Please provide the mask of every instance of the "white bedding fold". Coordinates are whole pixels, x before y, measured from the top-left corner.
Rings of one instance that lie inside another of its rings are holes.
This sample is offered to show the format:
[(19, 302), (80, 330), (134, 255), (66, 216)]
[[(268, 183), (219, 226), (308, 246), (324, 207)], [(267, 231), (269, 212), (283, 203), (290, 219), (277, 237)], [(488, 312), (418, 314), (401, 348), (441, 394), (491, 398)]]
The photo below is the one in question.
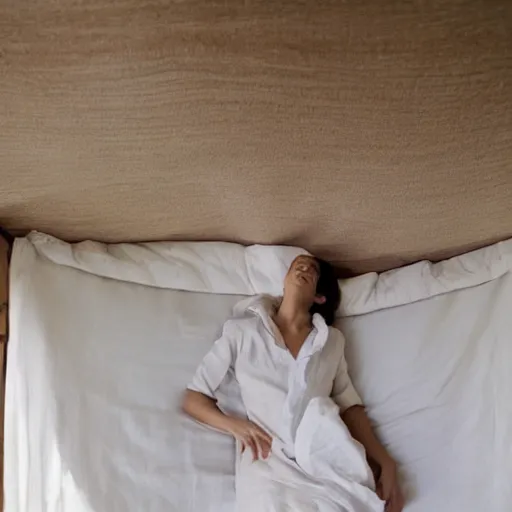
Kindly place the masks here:
[(70, 267), (103, 277), (155, 287), (205, 293), (246, 295), (265, 294), (281, 295), (282, 291), (282, 281), (289, 264), (297, 255), (307, 253), (302, 249), (294, 247), (254, 245), (247, 247), (238, 244), (223, 242), (160, 242), (133, 244), (106, 244), (90, 241), (74, 244), (70, 244), (45, 234), (33, 231), (27, 237), (27, 241), (20, 240), (16, 243), (31, 243), (39, 254), (57, 264)]
[(361, 315), (382, 309), (408, 304), (450, 292), (479, 285), (493, 280), (512, 270), (512, 238), (453, 258), (436, 263), (423, 261), (401, 268), (385, 272), (380, 274), (370, 273), (347, 280), (342, 283), (343, 295), (341, 309), (343, 316)]
[[(88, 241), (75, 244), (68, 244), (48, 235), (33, 231), (25, 240), (18, 240), (17, 244), (30, 243), (40, 255), (55, 263), (113, 279), (162, 288), (209, 293), (247, 295), (263, 294), (278, 295), (282, 294), (282, 281), (288, 267), (295, 256), (307, 252), (295, 247), (256, 245), (245, 247), (238, 244), (219, 242), (159, 242), (135, 244), (105, 244)], [(405, 267), (380, 274), (370, 273), (341, 282), (343, 294), (339, 314), (343, 316), (359, 315), (422, 300), (445, 293), (478, 285), (496, 279), (512, 269), (512, 239), (437, 263), (424, 261)]]

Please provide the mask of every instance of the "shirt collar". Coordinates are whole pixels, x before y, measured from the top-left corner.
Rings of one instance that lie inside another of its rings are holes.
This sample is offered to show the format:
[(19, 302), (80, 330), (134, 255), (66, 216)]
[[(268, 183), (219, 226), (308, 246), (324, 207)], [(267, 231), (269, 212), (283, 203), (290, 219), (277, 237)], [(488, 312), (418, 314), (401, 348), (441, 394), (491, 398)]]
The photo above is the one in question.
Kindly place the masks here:
[(323, 317), (318, 313), (314, 313), (312, 320), (313, 325), (317, 330), (317, 334), (315, 337), (313, 344), (313, 352), (321, 350), (325, 345), (327, 341), (329, 332), (329, 328), (326, 323)]
[[(281, 297), (275, 297), (267, 295), (262, 295), (243, 301), (241, 304), (236, 306), (237, 310), (243, 309), (257, 315), (262, 321), (269, 332), (273, 334), (277, 344), (281, 346), (280, 340), (281, 336), (277, 336), (275, 331), (277, 328), (273, 322), (272, 317), (275, 313), (282, 299)], [(328, 339), (329, 329), (323, 317), (319, 314), (315, 313), (312, 318), (312, 322), (313, 326), (316, 330), (316, 335), (314, 336), (312, 353), (319, 351), (323, 348)]]

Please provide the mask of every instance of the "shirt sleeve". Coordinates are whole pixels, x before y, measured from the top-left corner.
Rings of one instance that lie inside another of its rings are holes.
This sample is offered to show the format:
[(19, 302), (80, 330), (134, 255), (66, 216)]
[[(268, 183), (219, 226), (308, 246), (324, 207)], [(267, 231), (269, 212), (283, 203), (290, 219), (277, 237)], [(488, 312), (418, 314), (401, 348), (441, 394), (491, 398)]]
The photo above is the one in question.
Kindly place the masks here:
[(214, 344), (212, 348), (207, 354), (197, 369), (191, 383), (186, 387), (193, 391), (199, 392), (211, 398), (215, 399), (215, 393), (219, 387), (227, 373), (233, 366), (236, 359), (237, 349), (236, 326), (233, 321), (229, 321), (224, 324), (222, 335)]
[(345, 348), (345, 340), (341, 332), (338, 331), (341, 345), (341, 356), (338, 365), (337, 371), (334, 379), (331, 397), (335, 403), (339, 406), (341, 414), (342, 413), (351, 407), (357, 405), (363, 405), (361, 398), (353, 386), (348, 370), (344, 352)]

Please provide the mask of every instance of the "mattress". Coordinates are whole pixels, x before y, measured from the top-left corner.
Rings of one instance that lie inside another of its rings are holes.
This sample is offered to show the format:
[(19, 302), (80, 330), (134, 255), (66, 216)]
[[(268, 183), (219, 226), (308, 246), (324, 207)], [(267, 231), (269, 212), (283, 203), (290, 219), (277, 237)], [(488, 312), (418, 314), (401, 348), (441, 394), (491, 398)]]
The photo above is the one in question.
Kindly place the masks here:
[[(178, 410), (182, 391), (239, 299), (257, 293), (279, 294), (286, 267), (302, 249), (214, 243), (169, 243), (105, 245), (91, 242), (71, 245), (36, 232), (15, 242), (11, 270), (11, 337), (8, 350), (5, 432), (5, 512), (202, 511), (233, 511), (235, 453), (231, 439), (184, 418)], [(353, 379), (383, 442), (400, 463), (402, 482), (408, 498), (407, 512), (509, 511), (512, 498), (509, 482), (512, 471), (512, 371), (512, 315), (512, 240), (433, 265), (426, 262), (382, 274), (369, 274), (343, 282), (339, 324), (347, 338), (347, 355)], [(229, 401), (229, 385), (223, 398)]]

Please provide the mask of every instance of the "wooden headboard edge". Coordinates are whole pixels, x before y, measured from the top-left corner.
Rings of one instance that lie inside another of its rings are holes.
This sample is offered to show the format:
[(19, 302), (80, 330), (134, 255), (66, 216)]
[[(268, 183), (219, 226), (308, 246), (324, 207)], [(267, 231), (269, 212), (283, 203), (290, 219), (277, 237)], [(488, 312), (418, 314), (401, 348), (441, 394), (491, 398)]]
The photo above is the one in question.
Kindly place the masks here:
[(4, 417), (6, 361), (6, 346), (8, 338), (8, 268), (14, 238), (7, 231), (0, 227), (0, 369), (1, 373), (0, 384), (0, 476), (1, 480), (0, 489), (0, 510), (3, 510), (3, 498), (4, 494), (3, 485), (4, 453)]

